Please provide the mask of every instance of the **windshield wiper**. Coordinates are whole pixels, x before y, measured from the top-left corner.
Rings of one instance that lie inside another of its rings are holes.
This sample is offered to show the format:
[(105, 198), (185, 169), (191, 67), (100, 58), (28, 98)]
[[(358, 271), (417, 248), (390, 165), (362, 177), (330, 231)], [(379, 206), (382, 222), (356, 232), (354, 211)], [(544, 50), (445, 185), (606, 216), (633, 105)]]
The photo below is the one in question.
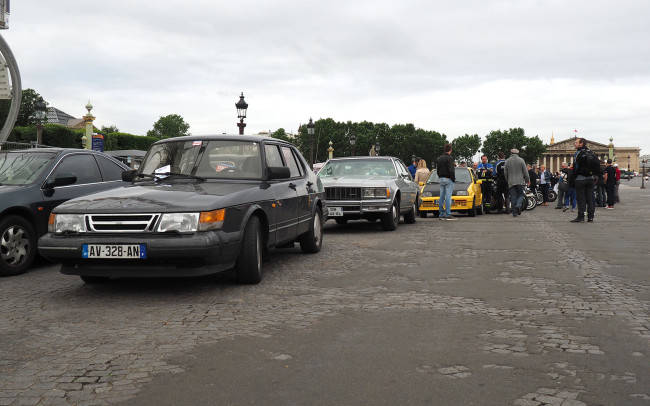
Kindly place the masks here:
[[(177, 176), (199, 180), (204, 181), (205, 179), (206, 178), (190, 174), (171, 172), (162, 172), (160, 173), (156, 173), (151, 175), (155, 177), (162, 176)], [(159, 179), (163, 179), (165, 178), (161, 178)]]

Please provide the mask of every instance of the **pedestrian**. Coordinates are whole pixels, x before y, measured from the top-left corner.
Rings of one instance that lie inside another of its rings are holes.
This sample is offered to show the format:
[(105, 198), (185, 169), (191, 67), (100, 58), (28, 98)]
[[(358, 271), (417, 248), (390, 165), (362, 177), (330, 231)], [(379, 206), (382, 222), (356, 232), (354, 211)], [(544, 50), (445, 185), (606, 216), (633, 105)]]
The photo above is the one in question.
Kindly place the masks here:
[(455, 169), (454, 160), (451, 156), (452, 148), (452, 144), (448, 143), (444, 145), (444, 152), (437, 160), (437, 174), (439, 178), (440, 184), (439, 209), (439, 218), (442, 220), (456, 220), (456, 218), (451, 215), (451, 209), (452, 197), (455, 180)]
[(557, 201), (555, 209), (563, 209), (564, 198), (566, 193), (569, 192), (564, 190), (564, 186), (561, 187), (562, 181), (567, 182), (568, 166), (567, 162), (562, 162), (560, 172), (558, 172), (558, 183)]
[(576, 223), (585, 222), (585, 209), (587, 214), (587, 222), (593, 222), (595, 213), (594, 194), (594, 187), (600, 174), (600, 165), (598, 159), (593, 152), (588, 149), (586, 140), (583, 138), (576, 138), (574, 145), (576, 152), (573, 159), (573, 169), (571, 179), (571, 184), (575, 186), (576, 191), (578, 210), (577, 217), (570, 221)]
[(547, 170), (545, 165), (540, 165), (540, 189), (542, 194), (543, 200), (542, 206), (548, 206), (548, 196), (550, 188), (551, 182), (551, 173)]
[(481, 162), (477, 166), (477, 176), (479, 180), (482, 180), (481, 187), (482, 197), (483, 201), (483, 205), (485, 213), (489, 213), (491, 209), (492, 185), (493, 180), (494, 176), (494, 169), (493, 165), (488, 162), (488, 157), (484, 154), (481, 158)]
[(497, 155), (499, 159), (495, 165), (495, 169), (496, 195), (496, 206), (497, 214), (502, 214), (504, 210), (504, 204), (506, 213), (507, 215), (510, 211), (507, 204), (508, 199), (507, 198), (506, 193), (508, 193), (508, 184), (506, 180), (504, 171), (505, 161), (505, 154), (500, 150)]
[(615, 190), (614, 194), (616, 203), (620, 202), (619, 189), (621, 177), (621, 172), (619, 168), (617, 163), (613, 165), (615, 167), (616, 175), (616, 183)]
[(407, 168), (413, 179), (415, 176), (417, 169), (418, 161), (421, 159), (418, 157), (414, 157), (412, 164)]
[[(607, 200), (606, 189), (605, 185), (604, 178), (599, 177), (596, 186), (596, 207), (607, 207)], [(604, 173), (606, 167), (606, 163), (601, 163), (601, 171)]]
[(512, 148), (510, 157), (505, 161), (504, 168), (504, 174), (509, 187), (511, 210), (514, 218), (520, 215), (523, 206), (525, 194), (524, 193), (526, 185), (532, 183), (525, 161), (518, 155), (519, 153), (518, 149)]
[(536, 195), (537, 183), (537, 179), (538, 175), (536, 166), (535, 165), (531, 166), (529, 163), (527, 166), (529, 174), (530, 183), (529, 185), (529, 189), (533, 195)]
[(606, 165), (604, 173), (604, 181), (607, 194), (607, 205), (606, 209), (614, 209), (615, 202), (616, 202), (615, 198), (616, 178), (616, 168), (612, 166), (612, 160), (608, 158)]
[(420, 158), (415, 175), (415, 182), (419, 184), (422, 183), (426, 183), (427, 180), (430, 174), (430, 172), (427, 167), (426, 161), (425, 160)]

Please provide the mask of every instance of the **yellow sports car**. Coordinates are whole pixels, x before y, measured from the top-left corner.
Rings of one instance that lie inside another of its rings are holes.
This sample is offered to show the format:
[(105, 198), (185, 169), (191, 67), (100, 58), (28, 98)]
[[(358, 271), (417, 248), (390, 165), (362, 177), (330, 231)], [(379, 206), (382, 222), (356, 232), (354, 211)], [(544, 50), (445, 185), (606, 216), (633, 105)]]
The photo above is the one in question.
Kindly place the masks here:
[[(455, 174), (456, 180), (452, 196), (452, 200), (451, 211), (466, 213), (472, 218), (477, 214), (484, 214), (484, 209), (481, 188), (482, 180), (478, 180), (472, 169), (467, 167), (455, 167)], [(419, 208), (419, 217), (426, 218), (428, 213), (432, 212), (436, 218), (439, 216), (439, 208), (440, 182), (435, 169), (431, 174), (422, 188), (421, 195), (421, 202)]]

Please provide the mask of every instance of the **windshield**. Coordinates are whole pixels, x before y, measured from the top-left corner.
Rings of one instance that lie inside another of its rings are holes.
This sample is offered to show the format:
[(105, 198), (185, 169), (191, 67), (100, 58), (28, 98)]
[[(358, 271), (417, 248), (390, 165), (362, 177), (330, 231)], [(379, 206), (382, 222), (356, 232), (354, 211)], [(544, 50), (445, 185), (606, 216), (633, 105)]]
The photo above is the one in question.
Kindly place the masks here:
[[(471, 183), (472, 181), (470, 173), (468, 168), (463, 168), (457, 167), (459, 168), (455, 168), (455, 176), (456, 178), (455, 183)], [(440, 183), (440, 181), (436, 170), (433, 170), (428, 178), (427, 183)]]
[(33, 183), (56, 155), (52, 153), (31, 153), (7, 152), (5, 153), (0, 153), (0, 184), (5, 185), (24, 185)]
[(211, 141), (195, 140), (196, 141), (169, 142), (153, 145), (147, 154), (138, 172), (141, 178), (153, 175), (157, 180), (178, 175), (185, 177), (250, 179), (262, 179), (261, 153), (259, 143), (248, 141), (220, 140)]
[(363, 177), (372, 176), (377, 176), (396, 177), (396, 172), (394, 166), (391, 160), (372, 159), (348, 159), (344, 160), (329, 160), (326, 164), (318, 173), (319, 177), (324, 178), (348, 176), (359, 176)]

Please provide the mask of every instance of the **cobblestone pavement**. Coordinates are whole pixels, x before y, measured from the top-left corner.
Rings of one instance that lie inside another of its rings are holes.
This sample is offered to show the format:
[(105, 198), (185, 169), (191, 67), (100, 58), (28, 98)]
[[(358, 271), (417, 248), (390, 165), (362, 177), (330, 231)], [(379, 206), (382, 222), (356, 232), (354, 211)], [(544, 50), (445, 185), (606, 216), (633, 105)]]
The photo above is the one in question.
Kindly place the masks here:
[[(118, 280), (102, 285), (85, 285), (80, 279), (59, 274), (57, 268), (46, 263), (22, 276), (0, 279), (0, 405), (105, 405), (134, 400), (160, 376), (180, 376), (189, 372), (179, 359), (208, 345), (244, 337), (266, 340), (286, 331), (309, 332), (331, 317), (347, 314), (397, 314), (404, 317), (420, 312), (454, 317), (458, 324), (485, 321), (470, 334), (459, 328), (464, 353), (424, 359), (408, 371), (429, 381), (428, 390), (446, 390), (449, 381), (458, 392), (473, 392), (472, 378), (494, 376), (495, 385), (508, 383), (509, 388), (495, 405), (650, 405), (650, 248), (649, 238), (650, 192), (621, 187), (622, 203), (609, 212), (598, 208), (595, 223), (571, 224), (571, 213), (542, 206), (518, 218), (502, 215), (487, 215), (450, 222), (419, 218), (415, 225), (400, 224), (396, 232), (382, 232), (377, 225), (355, 221), (343, 226), (327, 222), (324, 247), (319, 255), (301, 255), (298, 249), (277, 251), (266, 265), (263, 283), (255, 286), (238, 286), (227, 276), (200, 279)], [(271, 354), (276, 361), (291, 362), (291, 354)]]

